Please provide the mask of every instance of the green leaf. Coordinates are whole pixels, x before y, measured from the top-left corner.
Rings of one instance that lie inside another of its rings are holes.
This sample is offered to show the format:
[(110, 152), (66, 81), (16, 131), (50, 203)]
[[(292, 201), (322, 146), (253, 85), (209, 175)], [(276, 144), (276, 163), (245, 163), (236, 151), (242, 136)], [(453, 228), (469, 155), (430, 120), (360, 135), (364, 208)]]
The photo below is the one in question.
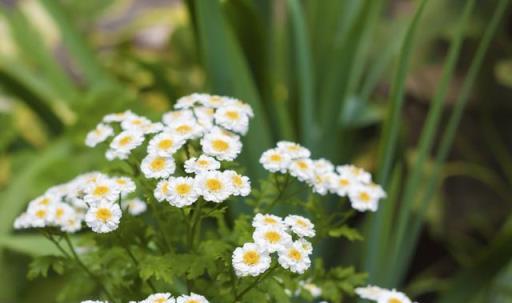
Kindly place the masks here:
[(28, 279), (32, 280), (38, 277), (47, 277), (49, 270), (51, 269), (58, 274), (63, 274), (65, 267), (65, 258), (56, 256), (44, 256), (35, 258), (30, 264), (29, 267), (29, 271), (27, 275)]
[(329, 234), (329, 236), (337, 238), (342, 237), (346, 238), (350, 241), (357, 241), (362, 240), (364, 239), (362, 235), (356, 229), (352, 228), (347, 225), (344, 225), (330, 230), (328, 234)]
[(177, 263), (173, 261), (173, 257), (171, 255), (155, 256), (148, 255), (141, 261), (139, 270), (140, 276), (143, 280), (148, 280), (154, 278), (157, 280), (161, 280), (168, 283), (172, 282), (174, 276), (179, 274), (181, 272), (174, 266)]

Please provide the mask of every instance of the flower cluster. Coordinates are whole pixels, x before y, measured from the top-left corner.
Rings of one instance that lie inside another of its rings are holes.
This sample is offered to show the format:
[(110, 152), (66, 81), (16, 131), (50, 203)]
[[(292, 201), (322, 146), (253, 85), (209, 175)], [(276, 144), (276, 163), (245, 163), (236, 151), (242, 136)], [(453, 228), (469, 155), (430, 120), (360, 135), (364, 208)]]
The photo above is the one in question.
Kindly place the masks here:
[[(242, 148), (240, 136), (247, 132), (250, 118), (254, 116), (250, 106), (236, 99), (206, 94), (193, 94), (179, 99), (175, 105), (175, 110), (164, 114), (161, 122), (153, 122), (146, 118), (128, 111), (105, 116), (100, 124), (86, 136), (86, 145), (93, 147), (114, 135), (105, 156), (110, 160), (116, 159), (128, 159), (135, 148), (144, 144), (147, 137), (149, 138), (145, 156), (140, 165), (140, 169), (146, 178), (159, 180), (154, 192), (155, 198), (159, 201), (166, 201), (177, 208), (191, 205), (201, 197), (207, 201), (218, 203), (222, 202), (231, 196), (247, 196), (251, 191), (249, 178), (232, 170), (220, 171), (221, 161), (231, 161), (237, 158)], [(200, 145), (202, 154), (197, 157), (189, 157), (183, 164), (184, 176), (174, 176), (177, 167), (174, 156), (181, 148), (188, 154), (194, 140)], [(116, 135), (114, 130), (119, 128), (120, 132)]]
[(371, 174), (361, 168), (351, 165), (345, 165), (337, 166), (325, 159), (319, 159), (315, 160), (310, 158), (311, 152), (306, 148), (296, 143), (285, 141), (280, 141), (275, 148), (270, 149), (264, 152), (260, 158), (260, 162), (265, 169), (273, 173), (287, 173), (299, 180), (306, 183), (311, 187), (313, 191), (321, 195), (325, 195), (328, 193), (336, 194), (341, 197), (348, 196), (353, 208), (359, 211), (376, 211), (378, 207), (378, 201), (387, 195), (380, 186), (372, 182)]
[[(241, 247), (236, 248), (232, 257), (232, 262), (236, 275), (241, 277), (246, 276), (257, 276), (263, 273), (269, 269), (271, 265), (271, 253), (277, 253), (278, 257), (278, 263), (284, 268), (292, 272), (302, 274), (311, 266), (310, 256), (312, 252), (312, 244), (304, 238), (315, 236), (315, 231), (313, 223), (309, 219), (296, 215), (289, 215), (284, 220), (280, 217), (270, 214), (257, 214), (254, 218), (252, 224), (255, 229), (253, 236), (254, 243), (246, 243)], [(293, 235), (298, 236), (297, 240), (293, 240)]]
[(79, 231), (84, 221), (93, 231), (101, 233), (113, 231), (118, 227), (122, 214), (121, 207), (126, 209), (131, 215), (138, 215), (146, 210), (146, 203), (137, 198), (124, 200), (119, 206), (119, 201), (135, 191), (136, 187), (134, 182), (128, 177), (110, 177), (97, 171), (81, 175), (66, 183), (55, 186), (49, 189), (43, 194), (30, 202), (26, 211), (15, 220), (14, 225), (15, 229), (58, 227), (61, 231), (71, 233)]
[[(189, 295), (183, 295), (176, 298), (172, 297), (170, 293), (157, 293), (149, 296), (145, 299), (141, 301), (130, 301), (130, 303), (209, 303), (209, 301), (203, 296), (193, 293)], [(82, 303), (109, 303), (105, 301), (100, 301), (89, 300), (85, 301), (80, 302)]]
[(361, 298), (377, 302), (378, 303), (411, 303), (410, 298), (405, 294), (394, 289), (390, 290), (382, 288), (375, 286), (369, 285), (365, 287), (360, 287), (355, 289), (356, 294)]

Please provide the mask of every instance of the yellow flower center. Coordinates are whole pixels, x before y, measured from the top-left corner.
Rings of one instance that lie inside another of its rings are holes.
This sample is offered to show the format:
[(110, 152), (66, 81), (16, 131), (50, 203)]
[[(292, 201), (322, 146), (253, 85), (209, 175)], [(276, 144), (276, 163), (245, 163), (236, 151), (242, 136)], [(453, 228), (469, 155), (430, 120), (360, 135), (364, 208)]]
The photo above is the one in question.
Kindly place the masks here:
[(296, 261), (300, 261), (302, 257), (302, 254), (297, 249), (293, 248), (289, 250), (288, 255), (292, 260)]
[(128, 182), (124, 179), (118, 178), (117, 180), (116, 178), (116, 183), (120, 185), (126, 185), (127, 183)]
[(155, 300), (154, 303), (164, 303), (168, 300), (164, 298), (163, 298), (159, 298)]
[(58, 208), (57, 207), (56, 212), (55, 214), (57, 219), (59, 219), (64, 215), (64, 211), (63, 208)]
[(154, 171), (158, 171), (162, 170), (165, 166), (166, 165), (166, 161), (165, 158), (161, 157), (156, 157), (155, 160), (154, 158), (150, 164), (151, 169)]
[(173, 145), (173, 141), (170, 139), (163, 139), (158, 143), (158, 147), (165, 150), (171, 148)]
[(201, 159), (199, 160), (195, 163), (198, 163), (196, 164), (202, 167), (204, 167), (208, 165), (209, 163), (209, 161), (207, 160)]
[(187, 300), (186, 303), (199, 303), (199, 301), (194, 299), (189, 299), (191, 300)]
[(47, 198), (42, 198), (39, 202), (40, 205), (45, 205), (45, 206), (49, 205), (50, 200)]
[(281, 236), (278, 232), (274, 231), (267, 231), (264, 236), (266, 240), (270, 242), (271, 243), (276, 243), (280, 241), (281, 240)]
[(134, 125), (141, 125), (143, 123), (141, 119), (135, 119), (130, 122)]
[(306, 162), (304, 161), (298, 161), (297, 164), (298, 168), (302, 170), (304, 170), (308, 168), (308, 166)]
[(163, 193), (166, 194), (169, 192), (169, 186), (168, 182), (164, 182), (166, 183), (163, 183), (162, 188), (161, 188)]
[(243, 262), (247, 265), (253, 266), (254, 265), (258, 264), (260, 260), (260, 256), (258, 252), (253, 250), (248, 250), (250, 251), (245, 252), (243, 256)]
[(278, 162), (282, 161), (282, 159), (281, 155), (277, 154), (273, 154), (270, 156), (270, 160), (273, 162)]
[(109, 192), (109, 187), (103, 185), (99, 185), (95, 187), (93, 194), (96, 196), (103, 196)]
[(348, 179), (343, 178), (339, 180), (339, 185), (345, 187), (349, 185), (350, 183)]
[(297, 219), (299, 220), (296, 220), (296, 224), (303, 228), (307, 228), (308, 226), (307, 222), (301, 219)]
[(297, 151), (301, 148), (297, 145), (295, 144), (288, 146), (288, 150), (291, 151)]
[(122, 137), (119, 141), (119, 145), (121, 146), (125, 146), (129, 144), (133, 141), (133, 138), (130, 136), (126, 136)]
[(211, 178), (206, 181), (206, 186), (208, 190), (213, 191), (220, 191), (222, 188), (222, 182), (217, 179), (215, 179)]
[(36, 211), (35, 215), (37, 215), (35, 216), (41, 219), (45, 218), (47, 213), (46, 210), (41, 210), (43, 209)]
[(219, 139), (217, 139), (212, 142), (212, 146), (214, 150), (219, 152), (223, 152), (229, 149), (229, 145), (226, 141)]
[(402, 300), (401, 300), (397, 298), (392, 298), (388, 300), (388, 303), (403, 303)]
[(243, 181), (241, 177), (242, 176), (236, 175), (232, 177), (232, 181), (235, 186), (237, 187), (241, 187), (243, 185)]
[(270, 217), (266, 217), (264, 220), (265, 223), (270, 224), (276, 224), (277, 222), (274, 218)]
[(231, 120), (238, 120), (240, 117), (239, 113), (235, 111), (227, 111), (225, 114), (226, 117)]
[(191, 190), (191, 186), (189, 184), (185, 183), (180, 183), (182, 184), (178, 184), (175, 189), (178, 194), (182, 196), (188, 194)]
[(177, 127), (176, 130), (178, 132), (181, 134), (185, 134), (191, 132), (193, 128), (188, 125), (181, 125)]
[(96, 214), (96, 218), (101, 221), (104, 222), (105, 222), (111, 219), (112, 217), (112, 212), (107, 208), (101, 208), (97, 210)]
[(359, 199), (364, 202), (369, 202), (371, 198), (369, 194), (366, 192), (360, 192), (359, 195)]

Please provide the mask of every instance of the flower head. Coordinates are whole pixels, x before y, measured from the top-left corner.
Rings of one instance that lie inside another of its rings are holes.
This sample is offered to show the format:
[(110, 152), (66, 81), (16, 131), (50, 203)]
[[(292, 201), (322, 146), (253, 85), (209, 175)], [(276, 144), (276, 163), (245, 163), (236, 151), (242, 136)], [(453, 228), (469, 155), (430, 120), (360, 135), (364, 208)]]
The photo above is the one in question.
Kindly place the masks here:
[(209, 303), (209, 301), (203, 296), (193, 293), (189, 294), (191, 295), (183, 295), (179, 297), (176, 299), (176, 303)]
[(86, 223), (94, 232), (101, 233), (105, 233), (110, 232), (114, 230), (118, 227), (122, 213), (120, 208), (118, 204), (102, 201), (94, 206), (90, 207), (86, 214), (85, 219)]
[(247, 243), (240, 247), (236, 248), (233, 254), (232, 260), (233, 266), (235, 270), (236, 275), (240, 277), (247, 276), (257, 276), (263, 273), (270, 267), (271, 261), (270, 255), (261, 247), (253, 243)]
[(147, 204), (142, 200), (138, 198), (136, 198), (132, 199), (126, 200), (121, 203), (123, 209), (126, 209), (130, 214), (135, 216), (139, 215), (143, 213), (147, 210)]
[(255, 243), (267, 251), (271, 253), (283, 249), (288, 246), (292, 243), (292, 238), (286, 231), (281, 228), (277, 227), (268, 226), (264, 227), (257, 228), (253, 234), (253, 238)]
[(291, 158), (288, 153), (276, 148), (270, 149), (264, 152), (261, 157), (259, 161), (265, 169), (271, 172), (276, 172), (285, 173), (287, 170), (291, 161)]
[(257, 213), (253, 219), (252, 226), (256, 228), (267, 227), (273, 227), (282, 229), (286, 229), (286, 226), (282, 218), (271, 214), (261, 214)]
[(113, 128), (108, 125), (101, 123), (99, 123), (94, 130), (90, 131), (87, 135), (85, 140), (85, 144), (90, 147), (94, 147), (98, 144), (104, 141), (109, 137), (113, 135)]
[(168, 179), (168, 192), (166, 198), (167, 201), (172, 205), (180, 208), (186, 206), (192, 205), (199, 198), (199, 193), (194, 178), (188, 177), (172, 177)]
[(176, 151), (182, 147), (185, 142), (182, 138), (165, 132), (158, 134), (152, 138), (149, 142), (147, 150), (149, 154), (157, 155), (163, 157), (168, 157), (173, 155)]
[(198, 190), (205, 200), (218, 203), (222, 202), (228, 198), (233, 193), (233, 189), (231, 183), (225, 174), (221, 172), (217, 171), (207, 171), (196, 176)]
[(294, 242), (288, 246), (278, 251), (278, 261), (280, 265), (284, 268), (296, 273), (302, 274), (310, 267), (311, 263), (308, 253), (304, 249), (301, 243)]
[(229, 182), (231, 182), (231, 186), (233, 190), (232, 194), (236, 196), (247, 196), (249, 195), (251, 191), (251, 187), (249, 177), (238, 174), (236, 171), (230, 170), (226, 170), (228, 171), (224, 171), (224, 175), (225, 175)]
[(231, 161), (235, 159), (241, 151), (242, 145), (238, 136), (217, 130), (213, 130), (204, 136), (201, 140), (201, 145), (204, 153), (211, 156), (215, 157), (219, 160)]
[(170, 293), (157, 293), (151, 295), (141, 302), (142, 303), (174, 303), (176, 302), (174, 298), (172, 298)]
[(296, 215), (290, 215), (285, 218), (285, 222), (290, 228), (294, 233), (301, 237), (314, 237), (315, 235), (315, 231), (313, 223), (308, 219), (304, 217)]
[(174, 159), (171, 157), (166, 157), (155, 154), (148, 154), (143, 160), (141, 164), (141, 170), (147, 178), (166, 178), (173, 174), (176, 168)]
[(205, 155), (201, 155), (197, 158), (193, 157), (185, 161), (184, 166), (185, 172), (198, 174), (203, 172), (220, 169), (220, 162), (219, 162), (213, 158)]
[(228, 105), (220, 108), (215, 112), (214, 118), (216, 123), (226, 129), (244, 135), (247, 133), (249, 125), (249, 117), (245, 111), (241, 108), (237, 106), (232, 105)]

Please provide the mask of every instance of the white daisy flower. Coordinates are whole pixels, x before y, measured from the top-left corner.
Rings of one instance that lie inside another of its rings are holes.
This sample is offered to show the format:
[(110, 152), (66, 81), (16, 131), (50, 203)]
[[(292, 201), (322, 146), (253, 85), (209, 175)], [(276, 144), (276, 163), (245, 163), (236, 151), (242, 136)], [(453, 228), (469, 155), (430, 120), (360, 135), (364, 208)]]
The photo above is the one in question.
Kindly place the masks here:
[(231, 170), (228, 170), (223, 172), (226, 177), (231, 183), (232, 189), (233, 189), (233, 193), (232, 194), (236, 196), (247, 196), (250, 194), (251, 190), (251, 186), (249, 178), (245, 176), (239, 174), (235, 171)]
[(384, 293), (388, 292), (388, 290), (375, 286), (369, 285), (365, 287), (359, 287), (355, 289), (355, 292), (360, 298), (375, 301), (379, 300), (379, 298), (383, 296)]
[(353, 165), (343, 165), (336, 167), (336, 171), (342, 176), (345, 176), (350, 179), (359, 181), (360, 182), (367, 183), (371, 182), (371, 174), (363, 169), (355, 166)]
[(213, 125), (214, 117), (215, 110), (211, 108), (202, 106), (204, 107), (198, 107), (194, 108), (194, 113), (197, 118), (197, 123), (202, 126), (204, 130), (212, 129)]
[(281, 141), (277, 143), (277, 148), (285, 153), (286, 153), (293, 159), (305, 158), (309, 158), (311, 154), (309, 150), (306, 148), (296, 143), (287, 141)]
[(170, 189), (169, 181), (165, 179), (166, 180), (163, 180), (159, 181), (154, 191), (154, 196), (157, 200), (157, 201), (161, 202), (167, 199), (168, 195), (169, 195)]
[(145, 117), (140, 116), (133, 114), (134, 115), (128, 117), (121, 122), (121, 128), (124, 130), (128, 130), (144, 132), (152, 123), (152, 121), (151, 121)]
[(379, 200), (384, 197), (383, 194), (385, 195), (383, 191), (380, 186), (374, 185), (370, 185), (360, 184), (351, 188), (348, 194), (350, 200), (351, 206), (355, 209), (359, 211), (370, 211), (375, 212), (377, 209)]
[(143, 160), (141, 164), (141, 170), (146, 177), (147, 178), (165, 178), (169, 176), (174, 173), (176, 167), (174, 159), (171, 157), (164, 157), (157, 155), (152, 154), (148, 154)]
[(377, 303), (411, 303), (411, 301), (404, 293), (394, 290), (387, 290), (378, 298)]
[(280, 265), (284, 268), (289, 270), (292, 272), (302, 274), (310, 267), (311, 263), (309, 256), (309, 254), (305, 251), (300, 243), (295, 242), (283, 249), (278, 251), (278, 261)]
[(31, 219), (32, 219), (31, 215), (25, 212), (26, 213), (23, 213), (16, 218), (13, 225), (13, 228), (17, 230), (24, 229), (31, 227)]
[(177, 122), (195, 120), (194, 113), (192, 110), (176, 110), (178, 111), (173, 111), (167, 112), (163, 114), (162, 119), (163, 123), (167, 125), (171, 125)]
[(127, 111), (116, 113), (109, 114), (103, 117), (103, 122), (107, 123), (116, 122), (121, 122), (130, 117), (134, 117), (135, 115), (134, 113), (128, 110)]
[(275, 172), (286, 173), (291, 161), (291, 157), (286, 153), (279, 149), (275, 148), (276, 149), (270, 149), (264, 152), (261, 156), (259, 161), (265, 169), (271, 172)]
[(314, 168), (312, 160), (308, 159), (295, 159), (297, 160), (292, 160), (292, 161), (289, 167), (290, 174), (295, 177), (301, 181), (307, 181), (312, 179), (314, 174)]
[(225, 97), (216, 95), (208, 95), (208, 98), (205, 98), (200, 100), (203, 105), (207, 107), (215, 108), (219, 108), (226, 105), (226, 101)]
[(307, 240), (303, 238), (301, 238), (296, 241), (295, 242), (301, 245), (305, 252), (309, 255), (311, 255), (313, 251), (313, 247), (311, 243)]
[(79, 232), (77, 231), (81, 230), (82, 224), (82, 216), (75, 212), (75, 213), (64, 220), (60, 225), (63, 232), (72, 233)]
[(301, 237), (313, 237), (315, 236), (315, 232), (314, 225), (310, 220), (304, 217), (296, 215), (289, 215), (284, 220), (285, 224), (289, 226), (292, 231), (297, 235)]
[(112, 149), (108, 149), (105, 153), (105, 158), (110, 161), (112, 161), (116, 159), (123, 160), (124, 160), (128, 159), (129, 155), (129, 153), (121, 152), (122, 151)]
[(120, 190), (115, 181), (105, 176), (98, 176), (94, 182), (88, 184), (85, 189), (85, 195), (84, 199), (87, 203), (92, 204), (97, 203), (101, 201), (113, 202), (119, 199)]
[(194, 178), (188, 177), (172, 177), (168, 179), (168, 191), (166, 199), (171, 205), (180, 208), (191, 205), (198, 200), (199, 194)]
[(330, 191), (342, 197), (346, 196), (351, 189), (352, 188), (360, 183), (358, 181), (347, 174), (337, 175), (339, 174), (334, 174), (332, 178), (330, 180)]
[(162, 157), (167, 157), (171, 156), (184, 145), (185, 141), (177, 136), (164, 132), (157, 135), (152, 138), (149, 142), (147, 150), (149, 154), (158, 155)]
[(98, 144), (105, 141), (107, 138), (113, 135), (113, 128), (108, 125), (101, 123), (97, 125), (95, 129), (89, 132), (86, 136), (85, 142), (86, 146), (90, 147), (94, 147)]
[(96, 205), (89, 208), (85, 216), (85, 220), (87, 225), (95, 232), (100, 233), (105, 233), (110, 232), (118, 228), (122, 214), (121, 210), (118, 204), (102, 201)]
[(52, 222), (57, 225), (62, 225), (70, 217), (75, 215), (75, 211), (72, 207), (65, 203), (60, 203), (55, 204), (51, 209), (52, 212), (53, 210), (52, 220), (53, 218)]
[(261, 274), (267, 270), (270, 266), (271, 262), (271, 258), (269, 254), (264, 249), (257, 245), (253, 243), (247, 243), (240, 247), (236, 248), (233, 254), (232, 259), (233, 267), (237, 276), (239, 277), (248, 276), (257, 276)]
[(227, 106), (219, 108), (215, 113), (214, 118), (216, 123), (224, 128), (235, 132), (244, 135), (247, 133), (249, 125), (249, 116), (240, 108), (236, 106)]
[(224, 132), (214, 130), (204, 136), (201, 140), (201, 145), (204, 153), (208, 155), (216, 157), (219, 160), (231, 161), (235, 159), (241, 151), (242, 145), (238, 136), (234, 135), (229, 135)]
[(125, 196), (135, 191), (136, 190), (136, 186), (134, 182), (131, 178), (122, 176), (124, 177), (114, 177), (113, 180), (117, 186), (122, 196)]
[(30, 227), (36, 227), (34, 228), (44, 227), (48, 225), (49, 223), (53, 221), (53, 217), (54, 213), (52, 208), (51, 206), (39, 205), (30, 205), (27, 210), (28, 216), (29, 214), (28, 220), (30, 223)]
[(331, 182), (332, 176), (332, 174), (326, 173), (318, 173), (314, 170), (312, 177), (308, 180), (308, 184), (312, 187), (313, 191), (321, 195), (326, 195), (331, 187), (332, 181)]
[(183, 295), (179, 297), (176, 299), (176, 303), (209, 303), (209, 301), (203, 296), (193, 293), (189, 294), (191, 295)]
[(256, 228), (269, 227), (279, 228), (284, 230), (286, 227), (282, 218), (271, 214), (261, 214), (259, 213), (254, 216), (252, 223), (252, 226)]
[(225, 200), (233, 193), (233, 189), (230, 182), (222, 172), (216, 171), (207, 171), (196, 176), (198, 190), (201, 195), (207, 201), (219, 203)]
[(180, 120), (170, 124), (166, 127), (166, 131), (184, 140), (193, 139), (199, 138), (203, 133), (204, 129), (201, 125), (196, 122), (195, 118), (187, 120)]
[(182, 97), (177, 100), (175, 105), (173, 106), (177, 109), (186, 109), (191, 108), (198, 104), (203, 102), (202, 100), (206, 99), (208, 95), (204, 94), (197, 93), (193, 93), (193, 94), (185, 96)]
[(225, 106), (234, 106), (241, 110), (244, 113), (250, 117), (254, 117), (254, 113), (250, 105), (239, 100), (235, 98), (229, 97), (225, 97)]
[(29, 203), (29, 207), (38, 205), (39, 206), (44, 206), (49, 207), (56, 204), (59, 201), (57, 200), (55, 195), (52, 195), (47, 192), (43, 195), (36, 198)]
[(142, 303), (174, 303), (176, 302), (174, 298), (172, 298), (170, 293), (156, 293), (158, 294), (153, 294), (151, 295), (141, 302)]
[(186, 160), (184, 164), (184, 168), (186, 173), (192, 173), (197, 174), (208, 171), (216, 170), (220, 169), (220, 162), (211, 157), (204, 155), (202, 155), (197, 158), (194, 157), (187, 160)]
[(270, 253), (275, 252), (289, 246), (292, 241), (292, 237), (285, 231), (278, 227), (274, 227), (269, 226), (257, 228), (253, 234), (253, 238), (255, 243)]
[(326, 159), (320, 158), (322, 159), (313, 160), (314, 169), (316, 173), (321, 174), (325, 174), (332, 173), (335, 171), (335, 167), (333, 163)]
[(112, 154), (117, 158), (120, 154), (125, 156), (129, 155), (131, 151), (140, 145), (144, 142), (144, 135), (141, 131), (127, 130), (122, 132), (115, 137), (110, 144), (110, 149)]
[(139, 215), (143, 213), (147, 210), (147, 204), (142, 200), (138, 198), (133, 198), (135, 199), (124, 200), (121, 204), (123, 209), (127, 210), (131, 215), (135, 216)]

